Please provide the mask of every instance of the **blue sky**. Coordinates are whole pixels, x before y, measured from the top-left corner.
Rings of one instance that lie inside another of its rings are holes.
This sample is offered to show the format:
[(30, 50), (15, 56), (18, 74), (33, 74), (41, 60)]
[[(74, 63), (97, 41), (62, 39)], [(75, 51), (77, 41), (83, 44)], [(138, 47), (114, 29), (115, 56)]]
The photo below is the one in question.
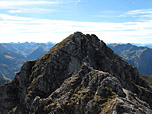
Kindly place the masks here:
[(95, 34), (103, 41), (109, 43), (152, 43), (152, 0), (4, 0), (6, 1), (0, 0), (0, 42), (26, 42), (24, 41), (33, 42), (58, 42), (62, 40), (70, 34), (76, 31), (80, 31), (84, 33)]

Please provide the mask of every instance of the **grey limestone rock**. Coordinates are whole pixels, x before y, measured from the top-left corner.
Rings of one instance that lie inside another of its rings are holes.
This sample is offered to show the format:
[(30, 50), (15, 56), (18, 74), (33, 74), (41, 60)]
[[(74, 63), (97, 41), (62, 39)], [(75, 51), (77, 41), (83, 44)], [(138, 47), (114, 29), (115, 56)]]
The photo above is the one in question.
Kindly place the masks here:
[(15, 78), (11, 82), (4, 85), (0, 87), (0, 114), (8, 114), (6, 113), (14, 114), (58, 114), (90, 114), (92, 113), (97, 114), (101, 113), (102, 114), (108, 113), (119, 114), (123, 113), (148, 114), (152, 113), (152, 93), (151, 89), (147, 83), (139, 77), (139, 74), (136, 68), (133, 67), (124, 61), (109, 48), (108, 48), (104, 42), (98, 39), (96, 35), (86, 35), (80, 32), (75, 32), (77, 33), (72, 34), (52, 48), (45, 54), (42, 57), (35, 61), (29, 61), (25, 63), (22, 67), (20, 72), (16, 74)]

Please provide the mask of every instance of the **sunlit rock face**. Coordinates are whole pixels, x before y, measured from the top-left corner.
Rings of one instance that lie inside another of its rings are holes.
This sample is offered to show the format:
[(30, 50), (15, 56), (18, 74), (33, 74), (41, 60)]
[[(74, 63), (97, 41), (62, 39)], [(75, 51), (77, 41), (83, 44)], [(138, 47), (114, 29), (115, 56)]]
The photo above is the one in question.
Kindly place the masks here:
[(152, 113), (152, 94), (151, 89), (146, 82), (140, 79), (138, 71), (126, 62), (124, 61), (109, 48), (108, 48), (104, 42), (98, 39), (96, 35), (86, 35), (80, 32), (75, 32), (77, 33), (72, 34), (56, 45), (49, 51), (36, 61), (29, 61), (25, 63), (22, 67), (20, 72), (16, 74), (15, 78), (10, 83), (6, 84), (0, 88), (0, 113), (3, 114), (9, 113), (14, 114), (65, 114), (92, 114), (90, 113), (99, 114), (112, 113), (116, 114), (127, 113), (135, 113), (139, 114), (148, 113)]

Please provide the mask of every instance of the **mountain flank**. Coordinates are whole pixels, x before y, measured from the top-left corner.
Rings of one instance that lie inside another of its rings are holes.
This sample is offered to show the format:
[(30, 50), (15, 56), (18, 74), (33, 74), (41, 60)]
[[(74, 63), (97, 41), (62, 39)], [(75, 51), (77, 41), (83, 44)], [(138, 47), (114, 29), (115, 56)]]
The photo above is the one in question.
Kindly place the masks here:
[(140, 75), (142, 79), (146, 81), (150, 86), (152, 89), (152, 75), (148, 75), (146, 76)]
[(75, 32), (77, 33), (72, 34), (65, 39), (61, 42), (57, 44), (52, 48), (45, 54), (40, 58), (34, 61), (29, 61), (25, 62), (20, 71), (16, 75), (14, 79), (10, 82), (0, 87), (0, 113), (3, 114), (9, 113), (12, 114), (55, 114), (85, 114), (99, 114), (99, 113), (103, 114), (107, 113), (112, 114), (112, 113), (119, 114), (127, 113), (131, 114), (135, 113), (141, 114), (145, 113), (150, 114), (152, 113), (152, 90), (148, 84), (143, 80), (139, 76), (137, 69), (133, 67), (129, 64), (123, 60), (110, 49), (103, 41), (99, 40), (97, 36), (93, 34), (92, 35), (86, 34), (86, 35), (80, 32)]
[(44, 49), (42, 50), (48, 51), (53, 45), (54, 47), (54, 44), (50, 42), (48, 43), (41, 43), (29, 42), (25, 42), (23, 43), (1, 43), (1, 45), (2, 45), (9, 50), (18, 54), (22, 55), (26, 58), (28, 56), (38, 48), (40, 47)]
[(134, 45), (130, 44), (109, 44), (108, 46), (112, 49), (113, 49), (115, 53), (116, 53), (120, 56), (126, 61), (130, 64), (137, 68), (141, 74), (146, 75), (152, 75), (152, 49), (145, 47), (138, 47)]
[(38, 47), (32, 51), (30, 53), (26, 58), (26, 60), (37, 60), (35, 59), (40, 57), (48, 51), (46, 50), (41, 46)]
[(15, 53), (11, 51), (10, 51), (2, 45), (0, 43), (0, 77), (7, 80), (8, 79), (12, 79), (16, 73), (17, 72), (18, 72), (20, 68), (24, 61), (24, 57), (22, 55)]
[(31, 43), (25, 42), (27, 43), (0, 43), (0, 82), (4, 82), (0, 84), (2, 84), (6, 82), (5, 80), (7, 80), (8, 81), (13, 79), (17, 71), (18, 72), (19, 72), (21, 67), (24, 63), (25, 61), (30, 60), (35, 60), (40, 57), (50, 49), (54, 44), (52, 43)]

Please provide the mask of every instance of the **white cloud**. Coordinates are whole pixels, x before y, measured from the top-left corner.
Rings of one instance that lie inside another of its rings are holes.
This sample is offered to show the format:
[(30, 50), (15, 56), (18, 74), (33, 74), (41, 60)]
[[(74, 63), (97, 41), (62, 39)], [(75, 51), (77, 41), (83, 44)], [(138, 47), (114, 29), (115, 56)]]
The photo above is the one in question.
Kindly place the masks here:
[(57, 4), (60, 2), (54, 1), (0, 1), (0, 7), (3, 8), (8, 7), (6, 8), (13, 6), (19, 6), (32, 5), (36, 5), (49, 4)]
[(54, 12), (56, 11), (52, 9), (48, 9), (36, 8), (21, 8), (23, 9), (10, 10), (7, 12), (12, 13), (39, 13), (50, 12)]
[(13, 16), (5, 14), (0, 14), (0, 19), (7, 20), (19, 20), (17, 21), (22, 20), (23, 21), (28, 20), (32, 20), (32, 18), (23, 17)]
[(4, 20), (0, 21), (0, 42), (14, 42), (12, 41), (19, 42), (17, 41), (23, 42), (27, 41), (44, 42), (50, 41), (53, 42), (59, 42), (70, 34), (76, 31), (81, 31), (84, 33), (96, 34), (99, 38), (106, 42), (133, 42), (135, 43), (140, 42), (140, 43), (147, 42), (151, 42), (152, 44), (152, 39), (151, 41), (148, 39), (152, 38), (152, 31), (151, 33), (152, 27), (152, 20), (147, 21), (143, 22), (136, 22), (116, 23), (95, 22), (81, 22), (73, 21), (57, 20), (26, 18), (22, 17), (18, 17), (1, 14), (0, 13), (0, 17)]
[(69, 3), (78, 3), (81, 1), (79, 0), (9, 0), (3, 1), (5, 0), (1, 1), (0, 2), (0, 9), (13, 9), (11, 8), (16, 9), (26, 7), (34, 6), (34, 4), (37, 8), (39, 4), (39, 6), (46, 5), (55, 5)]
[(80, 0), (57, 0), (63, 3), (76, 3), (76, 4), (82, 1)]
[(151, 16), (152, 14), (152, 9), (141, 9), (139, 10), (133, 10), (123, 13), (125, 14), (120, 15), (120, 17), (124, 17), (133, 16), (140, 16), (145, 15), (149, 16), (147, 15)]
[(143, 17), (152, 18), (152, 14), (150, 15), (143, 15), (140, 17)]
[(63, 6), (67, 5), (76, 3), (76, 4), (80, 2), (80, 0), (5, 0), (7, 1), (2, 0), (1, 2), (0, 0), (0, 9), (4, 9), (7, 10), (7, 13), (12, 13), (14, 14), (23, 13), (21, 14), (26, 13), (45, 13), (56, 12), (58, 9), (59, 11), (58, 6), (61, 5), (65, 5)]

